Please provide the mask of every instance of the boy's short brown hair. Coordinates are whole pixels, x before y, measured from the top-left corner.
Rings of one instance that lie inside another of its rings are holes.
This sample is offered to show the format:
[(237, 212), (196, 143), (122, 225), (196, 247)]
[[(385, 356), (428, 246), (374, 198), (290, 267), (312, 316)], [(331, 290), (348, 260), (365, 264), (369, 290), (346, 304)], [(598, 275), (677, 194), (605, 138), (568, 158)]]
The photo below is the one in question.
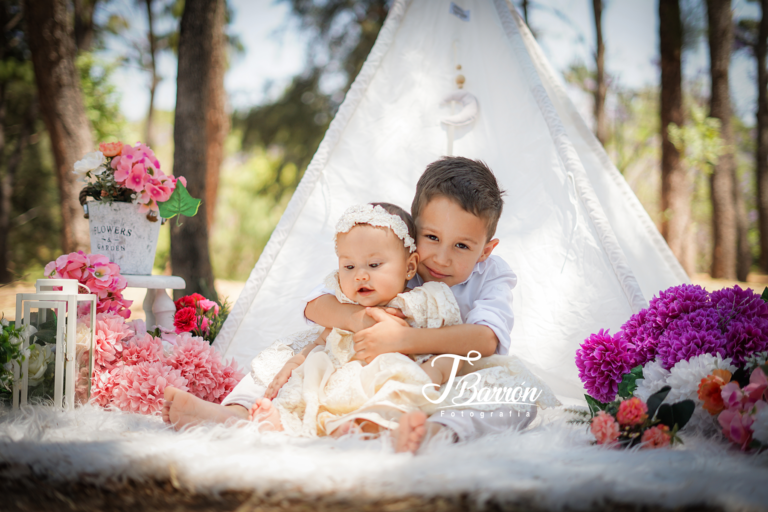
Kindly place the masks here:
[(454, 201), (466, 211), (484, 220), (487, 227), (487, 240), (492, 239), (502, 212), (503, 204), (502, 196), (505, 192), (500, 189), (493, 173), (484, 162), (463, 157), (444, 157), (428, 165), (418, 182), (414, 199), (411, 208), (411, 212), (414, 219), (418, 218), (421, 210), (436, 196), (444, 196)]
[(404, 222), (408, 230), (408, 235), (415, 240), (416, 238), (416, 233), (415, 224), (410, 213), (398, 206), (390, 203), (380, 202), (369, 203), (372, 206), (379, 206), (381, 207), (390, 214), (400, 217)]

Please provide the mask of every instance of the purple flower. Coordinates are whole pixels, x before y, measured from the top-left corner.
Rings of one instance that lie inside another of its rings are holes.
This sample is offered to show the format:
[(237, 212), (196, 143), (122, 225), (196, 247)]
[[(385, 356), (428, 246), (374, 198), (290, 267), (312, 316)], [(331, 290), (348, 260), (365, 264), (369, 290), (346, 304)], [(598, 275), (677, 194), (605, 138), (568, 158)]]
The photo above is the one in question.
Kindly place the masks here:
[(654, 323), (657, 328), (665, 329), (677, 318), (681, 316), (698, 310), (704, 308), (711, 307), (711, 303), (709, 294), (705, 289), (698, 285), (683, 284), (678, 286), (672, 287), (660, 293), (658, 298), (653, 298), (650, 302), (648, 314), (648, 320)]
[(664, 368), (669, 369), (679, 361), (686, 360), (701, 354), (718, 354), (725, 356), (726, 338), (719, 325), (720, 316), (713, 308), (703, 308), (679, 317), (671, 323), (659, 339), (657, 350), (657, 355), (661, 358)]
[(633, 365), (644, 364), (655, 359), (657, 355), (657, 346), (662, 335), (670, 324), (679, 317), (704, 308), (710, 308), (711, 304), (708, 292), (700, 286), (683, 284), (665, 290), (651, 300), (649, 307), (632, 316), (622, 327), (622, 331), (629, 346), (629, 350), (633, 357)]
[(627, 343), (620, 332), (611, 336), (609, 331), (601, 329), (597, 334), (593, 334), (585, 340), (576, 353), (576, 364), (579, 370), (579, 376), (589, 394), (601, 402), (609, 402), (615, 399), (622, 376), (630, 371), (632, 367), (632, 357), (628, 351)]
[(658, 339), (662, 331), (654, 322), (650, 321), (648, 313), (650, 309), (646, 308), (631, 316), (629, 320), (622, 326), (621, 331), (623, 337), (627, 344), (628, 350), (633, 357), (633, 365), (644, 364), (655, 359)]
[(748, 320), (740, 317), (730, 322), (726, 334), (725, 356), (733, 358), (733, 364), (737, 366), (741, 366), (745, 363), (746, 358), (756, 352), (768, 350), (768, 319), (757, 317)]
[(727, 324), (732, 320), (737, 320), (741, 321), (757, 318), (768, 319), (768, 303), (764, 302), (759, 294), (750, 289), (743, 290), (737, 284), (732, 288), (727, 288), (716, 291), (711, 294), (711, 301), (720, 314), (722, 320)]

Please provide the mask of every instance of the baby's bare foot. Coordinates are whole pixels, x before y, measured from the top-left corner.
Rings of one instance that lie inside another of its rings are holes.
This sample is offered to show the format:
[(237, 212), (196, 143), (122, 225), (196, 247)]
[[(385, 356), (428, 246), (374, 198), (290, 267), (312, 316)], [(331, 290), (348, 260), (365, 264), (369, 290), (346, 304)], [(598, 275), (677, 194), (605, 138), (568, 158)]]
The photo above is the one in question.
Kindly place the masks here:
[(175, 387), (167, 386), (164, 391), (164, 403), (161, 412), (162, 418), (164, 422), (169, 424), (171, 423), (170, 416), (170, 411), (174, 398), (176, 394), (179, 390)]
[[(205, 401), (191, 394), (169, 386), (164, 392), (165, 403), (162, 414), (164, 420), (173, 425), (174, 429), (179, 430), (184, 427), (205, 422), (225, 423), (233, 418), (239, 419), (238, 415), (224, 406)], [(167, 421), (166, 418), (166, 408), (167, 410)]]
[(270, 399), (266, 398), (260, 398), (255, 401), (250, 410), (249, 417), (252, 421), (256, 421), (260, 423), (260, 430), (262, 429), (266, 431), (282, 431), (283, 427), (280, 418), (280, 413), (273, 405)]
[(403, 415), (400, 419), (397, 431), (397, 438), (395, 444), (395, 451), (399, 453), (408, 451), (414, 454), (418, 449), (426, 436), (427, 430), (426, 423), (427, 415), (420, 411), (414, 411)]

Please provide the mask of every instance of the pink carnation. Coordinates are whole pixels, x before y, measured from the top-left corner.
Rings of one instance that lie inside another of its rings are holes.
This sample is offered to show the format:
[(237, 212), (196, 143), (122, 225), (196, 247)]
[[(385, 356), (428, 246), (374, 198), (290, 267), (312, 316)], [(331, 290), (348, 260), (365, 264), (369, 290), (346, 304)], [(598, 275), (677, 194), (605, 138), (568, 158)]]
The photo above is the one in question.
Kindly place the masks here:
[(123, 349), (122, 356), (122, 361), (128, 365), (135, 365), (144, 362), (150, 363), (163, 362), (164, 358), (163, 352), (162, 341), (158, 338), (153, 337), (150, 333), (145, 333), (143, 337), (132, 339), (127, 346)]
[[(234, 378), (240, 379), (242, 375), (234, 362), (227, 365), (222, 363), (219, 352), (211, 346), (202, 338), (192, 336), (188, 333), (181, 333), (177, 338), (177, 345), (172, 353), (166, 360), (166, 364), (178, 369), (183, 377), (187, 379), (190, 393), (204, 400), (219, 404), (231, 389), (227, 383)], [(230, 369), (225, 370), (229, 365)]]
[(91, 384), (91, 393), (90, 402), (103, 407), (109, 406), (112, 401), (114, 388), (118, 385), (119, 378), (123, 372), (123, 366), (118, 366), (108, 370), (102, 367), (95, 367)]
[(619, 436), (619, 425), (612, 416), (604, 411), (599, 411), (597, 415), (592, 418), (590, 429), (597, 441), (597, 444), (605, 444), (609, 445), (614, 443)]
[(143, 362), (136, 365), (125, 366), (119, 378), (119, 383), (113, 390), (113, 404), (122, 411), (136, 412), (144, 414), (157, 414), (162, 408), (164, 401), (164, 391), (167, 386), (172, 386), (187, 391), (187, 382), (180, 372), (159, 362)]
[(199, 301), (198, 305), (202, 308), (203, 312), (207, 312), (213, 308), (214, 310), (214, 314), (218, 316), (220, 308), (217, 303), (208, 299), (204, 299)]
[(95, 344), (96, 348), (94, 360), (96, 365), (107, 369), (111, 369), (120, 361), (124, 347), (123, 341), (133, 336), (133, 332), (125, 323), (125, 319), (117, 315), (106, 313), (101, 313), (96, 315), (95, 338)]
[(662, 448), (670, 445), (671, 441), (671, 436), (669, 432), (669, 428), (665, 425), (657, 425), (646, 430), (643, 434), (641, 440), (643, 444), (643, 448), (651, 449)]
[(621, 426), (634, 426), (643, 423), (647, 416), (646, 414), (648, 410), (646, 404), (639, 399), (634, 397), (621, 402), (616, 418)]

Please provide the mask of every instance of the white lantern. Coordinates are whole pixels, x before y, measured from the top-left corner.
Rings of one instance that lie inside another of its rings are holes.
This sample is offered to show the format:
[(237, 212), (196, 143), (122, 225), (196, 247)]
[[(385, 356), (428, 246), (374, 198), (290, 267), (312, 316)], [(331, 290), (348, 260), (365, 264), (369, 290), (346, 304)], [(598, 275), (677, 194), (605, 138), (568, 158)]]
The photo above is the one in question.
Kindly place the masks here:
[[(97, 295), (77, 293), (80, 287), (90, 292), (86, 286), (73, 279), (39, 279), (36, 283), (36, 293), (24, 293), (16, 295), (16, 325), (22, 329), (30, 325), (38, 330), (24, 340), (22, 348), (26, 356), (22, 364), (14, 364), (13, 408), (26, 404), (31, 395), (47, 400), (52, 399), (55, 406), (73, 410), (76, 403), (86, 403), (90, 397), (91, 381), (93, 368), (95, 320), (97, 300)], [(78, 323), (78, 306), (90, 305), (90, 324)]]

